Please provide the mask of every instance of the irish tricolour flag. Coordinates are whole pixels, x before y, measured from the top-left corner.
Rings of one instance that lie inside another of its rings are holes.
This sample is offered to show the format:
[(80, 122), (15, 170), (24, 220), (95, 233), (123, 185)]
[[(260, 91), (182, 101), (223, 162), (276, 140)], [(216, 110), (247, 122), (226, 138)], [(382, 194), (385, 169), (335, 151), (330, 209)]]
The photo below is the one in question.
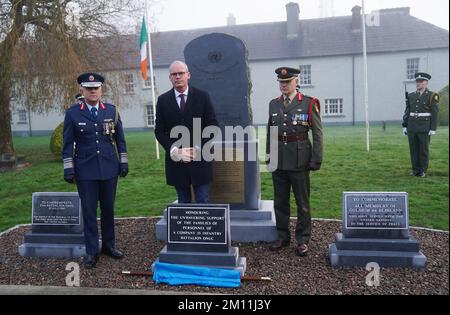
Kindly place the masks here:
[(145, 16), (143, 19), (141, 31), (140, 45), (141, 65), (142, 76), (145, 81), (147, 78), (147, 73), (148, 57), (148, 53), (147, 49), (148, 45), (148, 36), (146, 28)]

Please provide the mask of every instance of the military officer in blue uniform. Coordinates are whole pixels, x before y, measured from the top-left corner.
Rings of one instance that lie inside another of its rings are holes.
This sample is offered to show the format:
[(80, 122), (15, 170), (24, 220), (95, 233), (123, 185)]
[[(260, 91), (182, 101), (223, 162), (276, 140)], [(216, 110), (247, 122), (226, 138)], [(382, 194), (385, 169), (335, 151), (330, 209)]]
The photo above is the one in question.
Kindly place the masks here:
[[(297, 244), (295, 248), (296, 256), (306, 256), (309, 249), (308, 246), (311, 236), (312, 227), (311, 222), (310, 193), (310, 171), (317, 171), (321, 168), (323, 152), (323, 137), (320, 113), (320, 101), (314, 97), (305, 95), (298, 91), (298, 76), (301, 70), (288, 67), (282, 67), (275, 70), (282, 95), (270, 102), (266, 150), (267, 155), (269, 164), (273, 164), (269, 160), (277, 157), (277, 165), (271, 167), (274, 191), (274, 206), (278, 236), (278, 240), (271, 244), (270, 250), (277, 251), (289, 245), (291, 240), (289, 228), (290, 212), (290, 197), (292, 188), (297, 206), (297, 223), (295, 233)], [(277, 141), (277, 152), (271, 152), (271, 141)], [(270, 128), (277, 127), (278, 134), (272, 139)], [(312, 134), (312, 144), (307, 134), (310, 130)]]
[[(84, 99), (73, 105), (66, 111), (64, 123), (63, 142), (64, 180), (70, 183), (76, 183), (81, 202), (83, 214), (86, 251), (84, 262), (86, 268), (94, 268), (98, 261), (100, 252), (116, 259), (122, 258), (124, 254), (115, 248), (114, 211), (114, 206), (118, 176), (125, 177), (128, 173), (128, 161), (126, 145), (122, 123), (118, 113), (118, 109), (112, 104), (104, 103), (100, 100), (102, 93), (102, 86), (104, 79), (101, 75), (94, 73), (84, 73), (79, 76), (77, 80), (80, 85), (80, 90)], [(100, 204), (101, 216), (102, 249), (99, 248), (99, 235), (97, 225), (97, 211), (98, 203)]]
[(419, 72), (415, 74), (416, 84), (417, 91), (408, 94), (407, 103), (403, 118), (403, 133), (408, 136), (412, 169), (411, 175), (419, 177), (425, 177), (429, 163), (429, 145), (431, 136), (436, 134), (438, 121), (439, 103), (440, 99), (439, 94), (428, 90), (428, 82), (432, 77), (427, 73)]

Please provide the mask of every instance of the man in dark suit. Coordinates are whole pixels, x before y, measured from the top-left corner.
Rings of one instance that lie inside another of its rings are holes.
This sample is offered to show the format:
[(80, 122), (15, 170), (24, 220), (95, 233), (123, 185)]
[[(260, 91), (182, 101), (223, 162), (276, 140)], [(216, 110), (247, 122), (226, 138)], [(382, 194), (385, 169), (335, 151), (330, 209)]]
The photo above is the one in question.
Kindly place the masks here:
[(102, 253), (117, 259), (122, 258), (123, 254), (115, 248), (114, 215), (114, 206), (118, 176), (125, 177), (128, 172), (128, 161), (126, 145), (122, 124), (117, 109), (114, 105), (101, 102), (103, 76), (95, 73), (84, 73), (77, 78), (83, 98), (66, 111), (64, 124), (63, 139), (64, 180), (70, 183), (76, 183), (82, 206), (86, 252), (84, 263), (85, 267), (89, 269), (95, 267), (99, 258), (99, 236), (97, 226), (97, 207), (100, 202), (101, 213)]
[[(196, 120), (200, 122), (200, 129), (202, 133), (205, 127), (218, 125), (212, 103), (208, 93), (189, 85), (190, 74), (187, 65), (180, 61), (174, 61), (169, 68), (169, 78), (173, 86), (171, 90), (160, 96), (157, 101), (155, 134), (157, 139), (166, 151), (165, 163), (167, 184), (175, 187), (179, 203), (192, 203), (191, 185), (194, 189), (196, 203), (208, 203), (209, 184), (212, 180), (212, 162), (206, 162), (201, 155), (202, 146), (210, 139), (194, 139), (194, 125)], [(183, 127), (190, 134), (186, 135), (190, 143), (178, 144), (182, 137), (178, 134), (171, 138), (171, 132), (174, 127)]]

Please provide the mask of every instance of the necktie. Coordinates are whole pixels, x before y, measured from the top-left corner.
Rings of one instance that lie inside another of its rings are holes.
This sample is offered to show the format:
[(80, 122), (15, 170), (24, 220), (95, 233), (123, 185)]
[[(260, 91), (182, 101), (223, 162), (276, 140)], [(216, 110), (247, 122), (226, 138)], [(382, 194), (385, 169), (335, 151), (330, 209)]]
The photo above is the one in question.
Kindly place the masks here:
[(185, 97), (184, 93), (179, 95), (180, 99), (180, 109), (183, 113), (184, 112), (186, 104)]
[(96, 107), (92, 107), (91, 110), (91, 114), (94, 119), (98, 118), (97, 117), (97, 109)]
[(290, 101), (289, 97), (286, 97), (284, 101), (284, 106), (286, 107), (290, 105)]

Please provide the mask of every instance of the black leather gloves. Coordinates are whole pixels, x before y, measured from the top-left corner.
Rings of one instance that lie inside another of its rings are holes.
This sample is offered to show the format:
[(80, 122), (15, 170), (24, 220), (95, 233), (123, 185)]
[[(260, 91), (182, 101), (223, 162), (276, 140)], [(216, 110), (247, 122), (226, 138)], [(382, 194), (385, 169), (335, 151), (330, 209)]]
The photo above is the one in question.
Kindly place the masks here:
[(129, 171), (128, 166), (128, 164), (126, 163), (121, 163), (120, 166), (120, 174), (119, 172), (120, 177), (126, 177)]

